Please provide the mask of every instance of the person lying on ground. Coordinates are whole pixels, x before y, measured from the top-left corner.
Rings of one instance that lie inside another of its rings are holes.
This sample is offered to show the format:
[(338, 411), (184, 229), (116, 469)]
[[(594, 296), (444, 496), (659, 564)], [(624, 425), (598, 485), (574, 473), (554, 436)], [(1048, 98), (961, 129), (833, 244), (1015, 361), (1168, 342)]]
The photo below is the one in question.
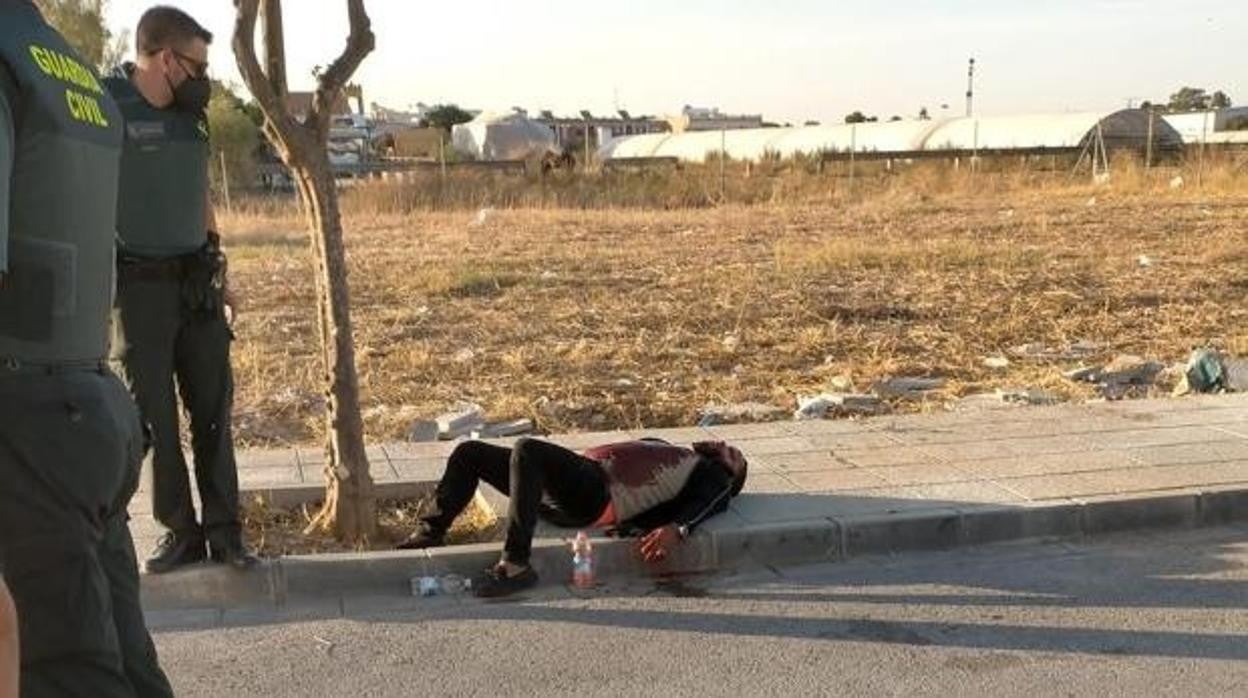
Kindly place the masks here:
[(647, 563), (662, 562), (704, 520), (727, 509), (730, 500), (742, 491), (747, 475), (747, 461), (738, 449), (721, 442), (699, 442), (686, 449), (654, 438), (595, 446), (582, 454), (545, 441), (523, 437), (511, 449), (471, 440), (458, 445), (450, 456), (443, 476), (436, 489), (434, 510), (420, 519), (415, 530), (398, 548), (417, 549), (441, 546), (453, 521), (468, 505), (482, 480), (509, 497), (506, 538), (500, 562), (472, 583), (475, 595), (483, 597), (502, 596), (534, 586), (538, 576), (529, 564), (533, 536), (538, 517), (554, 525), (567, 528), (603, 528), (622, 535), (642, 534), (636, 549)]

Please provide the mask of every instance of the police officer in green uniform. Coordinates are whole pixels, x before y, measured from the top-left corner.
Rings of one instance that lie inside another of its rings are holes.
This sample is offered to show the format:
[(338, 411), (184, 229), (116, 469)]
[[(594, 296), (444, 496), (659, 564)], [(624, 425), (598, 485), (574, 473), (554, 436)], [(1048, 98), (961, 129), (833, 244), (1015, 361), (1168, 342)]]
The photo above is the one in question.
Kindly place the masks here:
[[(154, 517), (167, 531), (145, 566), (149, 573), (161, 573), (207, 558), (245, 569), (255, 561), (241, 542), (237, 472), (232, 443), (231, 418), (233, 388), (224, 280), (225, 267), (207, 194), (209, 143), (205, 111), (211, 91), (207, 73), (207, 50), (213, 36), (186, 13), (174, 8), (157, 6), (143, 14), (136, 31), (136, 62), (122, 67), (104, 82), (124, 115), (125, 129), (118, 204), (119, 266), (112, 355), (153, 432), (151, 473)], [(202, 506), (202, 521), (197, 519), (180, 438), (178, 396), (188, 414), (196, 479)]]
[(137, 486), (144, 441), (138, 413), (123, 384), (109, 370), (107, 362), (109, 310), (113, 293), (117, 174), (121, 135), (121, 116), (93, 72), (46, 22), (29, 0), (0, 0), (0, 568), (15, 600), (19, 622), (22, 696), (171, 696), (145, 624), (139, 602), (138, 570), (126, 521), (126, 506)]

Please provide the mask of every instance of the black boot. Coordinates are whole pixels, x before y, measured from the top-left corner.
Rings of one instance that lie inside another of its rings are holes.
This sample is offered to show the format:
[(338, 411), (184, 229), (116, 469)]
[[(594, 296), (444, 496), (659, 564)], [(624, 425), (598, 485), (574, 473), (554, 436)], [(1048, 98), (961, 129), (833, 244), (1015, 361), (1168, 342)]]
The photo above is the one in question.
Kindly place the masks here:
[(445, 535), (437, 532), (428, 524), (422, 521), (417, 526), (415, 531), (396, 547), (399, 549), (422, 549), (436, 547), (440, 547), (444, 545)]
[(209, 541), (210, 557), (213, 562), (228, 565), (243, 572), (258, 563), (258, 558), (244, 546), (240, 533), (236, 531), (230, 531), (211, 536)]
[(184, 566), (204, 561), (207, 557), (205, 542), (201, 533), (197, 531), (180, 533), (169, 531), (161, 538), (151, 556), (145, 563), (145, 569), (148, 574), (163, 574)]

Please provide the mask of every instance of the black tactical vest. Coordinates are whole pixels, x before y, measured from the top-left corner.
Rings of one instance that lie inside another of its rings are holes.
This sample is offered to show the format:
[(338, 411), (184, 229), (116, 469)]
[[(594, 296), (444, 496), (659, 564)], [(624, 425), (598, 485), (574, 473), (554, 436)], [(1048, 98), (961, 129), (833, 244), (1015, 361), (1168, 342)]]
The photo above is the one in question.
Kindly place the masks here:
[(102, 81), (116, 101), (125, 121), (125, 134), (121, 164), (118, 207), (118, 231), (123, 249), (129, 254), (149, 258), (166, 258), (196, 252), (206, 241), (205, 215), (209, 152), (209, 133), (206, 118), (203, 114), (191, 114), (172, 108), (158, 109), (150, 105), (132, 84), (125, 70)]
[(121, 115), (93, 72), (28, 3), (0, 1), (0, 70), (6, 70), (12, 83), (8, 101), (16, 124), (9, 211), (9, 270), (0, 289), (0, 359), (35, 364), (57, 364), (100, 361), (107, 357), (109, 320), (113, 294), (117, 175), (121, 142)]

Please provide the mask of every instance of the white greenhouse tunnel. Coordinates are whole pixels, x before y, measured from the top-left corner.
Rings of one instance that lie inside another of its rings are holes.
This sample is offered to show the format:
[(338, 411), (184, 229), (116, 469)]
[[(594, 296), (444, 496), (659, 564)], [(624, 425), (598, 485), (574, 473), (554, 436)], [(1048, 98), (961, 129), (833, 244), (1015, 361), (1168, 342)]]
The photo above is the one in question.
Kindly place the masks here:
[(947, 150), (964, 151), (984, 150), (995, 151), (1050, 149), (1065, 150), (1080, 149), (1096, 136), (1098, 126), (1107, 147), (1145, 147), (1151, 134), (1155, 148), (1178, 147), (1184, 142), (1177, 131), (1160, 118), (1150, 118), (1148, 112), (1133, 109), (1107, 113), (1101, 112), (990, 117), (967, 117), (930, 121), (909, 121), (819, 126), (653, 134), (620, 138), (607, 142), (599, 151), (600, 159), (649, 158), (661, 157), (701, 163), (723, 151), (735, 160), (757, 161), (770, 157), (812, 156), (827, 152), (888, 153), (904, 154)]

